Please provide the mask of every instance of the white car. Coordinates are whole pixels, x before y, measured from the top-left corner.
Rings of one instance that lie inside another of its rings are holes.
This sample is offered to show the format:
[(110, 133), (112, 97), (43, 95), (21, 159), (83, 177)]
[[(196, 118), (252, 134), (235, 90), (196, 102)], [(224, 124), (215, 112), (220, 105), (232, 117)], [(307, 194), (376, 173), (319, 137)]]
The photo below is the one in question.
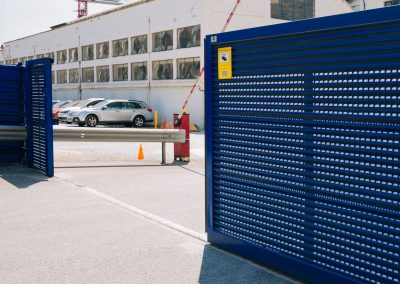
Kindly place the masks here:
[(75, 111), (80, 109), (93, 107), (95, 105), (105, 100), (102, 98), (90, 98), (92, 99), (87, 99), (82, 101), (78, 104), (72, 107), (65, 108), (61, 110), (58, 114), (58, 118), (60, 122), (65, 122), (70, 123), (73, 121), (68, 121), (67, 118), (69, 112), (71, 111)]
[(70, 112), (68, 115), (68, 121), (76, 123), (80, 126), (94, 127), (99, 124), (122, 124), (137, 127), (143, 127), (145, 123), (153, 121), (152, 109), (148, 105), (141, 101), (127, 100), (106, 100), (93, 107)]

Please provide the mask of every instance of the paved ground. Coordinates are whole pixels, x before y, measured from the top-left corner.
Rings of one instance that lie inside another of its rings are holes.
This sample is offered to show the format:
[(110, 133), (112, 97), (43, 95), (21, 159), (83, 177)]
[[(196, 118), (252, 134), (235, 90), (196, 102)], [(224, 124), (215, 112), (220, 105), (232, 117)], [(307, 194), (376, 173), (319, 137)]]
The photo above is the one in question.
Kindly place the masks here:
[[(140, 162), (136, 160), (139, 143), (116, 143), (112, 144), (96, 143), (55, 143), (56, 178), (48, 179), (39, 173), (16, 165), (0, 164), (0, 283), (197, 283), (289, 283), (288, 280), (244, 260), (208, 245), (204, 240), (204, 135), (195, 133), (192, 137), (192, 161), (188, 165), (176, 164), (161, 167), (161, 144), (144, 143), (145, 161)], [(168, 149), (168, 160), (172, 162), (172, 144)]]

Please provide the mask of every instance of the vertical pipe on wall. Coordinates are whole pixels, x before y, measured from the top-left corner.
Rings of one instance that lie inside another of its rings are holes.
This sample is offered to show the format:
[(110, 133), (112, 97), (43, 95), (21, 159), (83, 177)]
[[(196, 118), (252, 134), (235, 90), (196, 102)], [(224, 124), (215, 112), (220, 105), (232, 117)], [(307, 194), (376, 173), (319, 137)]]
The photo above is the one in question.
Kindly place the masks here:
[(78, 100), (82, 100), (82, 85), (81, 78), (82, 74), (81, 65), (82, 58), (81, 45), (80, 33), (79, 28), (77, 28), (78, 36), (78, 78), (79, 82), (78, 93)]
[(147, 97), (147, 104), (150, 105), (151, 105), (151, 73), (152, 69), (151, 64), (151, 26), (151, 20), (149, 16), (148, 18), (148, 32), (147, 45), (148, 57), (147, 76), (148, 80)]

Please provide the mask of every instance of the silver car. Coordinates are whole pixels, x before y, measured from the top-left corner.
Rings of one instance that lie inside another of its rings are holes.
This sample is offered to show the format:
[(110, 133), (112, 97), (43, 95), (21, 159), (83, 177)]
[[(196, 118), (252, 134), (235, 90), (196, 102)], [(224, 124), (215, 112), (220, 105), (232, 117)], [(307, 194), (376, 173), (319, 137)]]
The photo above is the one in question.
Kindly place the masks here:
[(72, 119), (72, 121), (80, 126), (94, 127), (99, 124), (123, 124), (136, 127), (143, 127), (145, 123), (153, 121), (153, 115), (152, 110), (148, 105), (141, 101), (123, 100), (106, 100), (89, 109), (82, 109), (77, 111), (73, 111), (68, 114), (68, 119)]
[(72, 123), (72, 120), (68, 121), (68, 115), (71, 111), (75, 111), (80, 109), (93, 107), (95, 105), (105, 100), (102, 98), (91, 98), (89, 99), (83, 100), (81, 101), (77, 104), (73, 106), (64, 108), (58, 113), (58, 118), (60, 122), (63, 122)]

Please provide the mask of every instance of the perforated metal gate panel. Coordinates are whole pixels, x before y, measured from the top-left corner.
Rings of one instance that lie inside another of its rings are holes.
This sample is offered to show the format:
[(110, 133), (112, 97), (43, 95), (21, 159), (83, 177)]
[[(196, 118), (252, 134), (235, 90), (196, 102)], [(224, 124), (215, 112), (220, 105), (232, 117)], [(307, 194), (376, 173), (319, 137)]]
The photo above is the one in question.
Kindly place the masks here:
[[(21, 65), (11, 66), (0, 65), (0, 125), (5, 125), (20, 126), (24, 125), (24, 87), (23, 82), (24, 70)], [(4, 142), (0, 142), (0, 162), (22, 162), (25, 154), (24, 147), (24, 142)]]
[[(209, 36), (206, 40), (206, 104), (208, 233), (210, 242), (310, 282), (321, 283), (400, 283), (400, 179), (400, 6), (372, 11), (350, 14)], [(218, 80), (218, 48), (232, 47), (233, 79)]]
[(51, 69), (51, 61), (48, 57), (43, 59), (34, 60), (26, 62), (26, 71), (27, 75), (26, 82), (26, 109), (27, 139), (27, 155), (28, 165), (45, 173), (50, 177), (54, 175), (53, 146), (53, 130), (52, 107), (52, 92)]

